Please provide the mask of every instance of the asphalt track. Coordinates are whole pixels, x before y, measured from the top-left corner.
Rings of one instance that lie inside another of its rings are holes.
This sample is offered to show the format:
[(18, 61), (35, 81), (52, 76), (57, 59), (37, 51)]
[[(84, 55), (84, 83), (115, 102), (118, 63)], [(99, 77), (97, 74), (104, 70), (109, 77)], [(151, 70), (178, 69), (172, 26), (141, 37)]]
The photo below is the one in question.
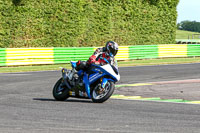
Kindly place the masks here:
[[(69, 100), (62, 102), (55, 101), (52, 96), (52, 88), (56, 81), (60, 76), (60, 71), (47, 71), (45, 72), (38, 72), (16, 73), (0, 74), (0, 133), (39, 133), (37, 132), (43, 133), (68, 132), (72, 133), (91, 132), (110, 132), (116, 133), (121, 132), (154, 133), (162, 132), (173, 133), (200, 133), (200, 104), (185, 104), (164, 102), (120, 100), (110, 99), (106, 102), (102, 104), (97, 104), (93, 103), (89, 100), (75, 99), (70, 98)], [(200, 100), (199, 89), (200, 85), (199, 81), (200, 77), (200, 64), (183, 64), (181, 65), (144, 66), (142, 67), (126, 67), (120, 68), (121, 79), (118, 84), (134, 84), (137, 86), (121, 87), (116, 89), (115, 94), (120, 94), (132, 96), (139, 95), (145, 97), (153, 97), (158, 96), (162, 98), (180, 98), (190, 100)], [(155, 83), (157, 84), (144, 86), (145, 83)]]

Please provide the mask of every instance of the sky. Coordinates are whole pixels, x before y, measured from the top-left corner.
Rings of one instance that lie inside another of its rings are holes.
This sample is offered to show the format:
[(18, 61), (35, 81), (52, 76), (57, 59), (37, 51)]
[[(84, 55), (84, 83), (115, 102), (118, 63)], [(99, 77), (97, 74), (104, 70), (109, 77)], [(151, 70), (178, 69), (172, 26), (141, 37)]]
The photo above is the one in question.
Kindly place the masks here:
[(178, 3), (177, 10), (178, 14), (177, 23), (181, 23), (180, 22), (185, 20), (194, 21), (200, 22), (200, 0), (179, 0), (179, 5)]

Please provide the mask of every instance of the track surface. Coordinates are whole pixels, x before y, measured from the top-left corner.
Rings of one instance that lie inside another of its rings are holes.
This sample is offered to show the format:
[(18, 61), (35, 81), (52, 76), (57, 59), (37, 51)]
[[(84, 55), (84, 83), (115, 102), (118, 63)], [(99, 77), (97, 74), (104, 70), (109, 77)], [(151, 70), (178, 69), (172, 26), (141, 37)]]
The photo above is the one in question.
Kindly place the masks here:
[[(115, 133), (120, 132), (137, 132), (141, 133), (162, 132), (169, 132), (186, 133), (191, 132), (196, 133), (200, 133), (200, 105), (181, 104), (173, 103), (164, 103), (154, 102), (136, 101), (116, 100), (110, 99), (106, 102), (102, 104), (93, 104), (90, 100), (72, 99), (62, 102), (53, 101), (52, 92), (52, 88), (56, 81), (60, 76), (60, 72), (56, 71), (51, 71), (49, 72), (37, 72), (0, 74), (0, 133), (17, 132), (21, 133), (26, 132), (40, 133), (69, 132), (77, 133), (84, 132), (111, 132)], [(177, 80), (196, 79), (200, 79), (200, 64), (186, 64), (184, 65), (172, 65), (154, 66), (132, 67), (128, 67), (120, 68), (121, 80), (118, 84), (156, 82)], [(185, 92), (189, 86), (194, 89), (191, 90), (196, 94), (194, 99), (200, 100), (200, 98), (198, 99), (199, 88), (199, 83), (186, 83), (184, 84), (165, 84), (148, 87), (139, 86), (140, 91), (137, 91), (136, 87), (120, 88), (114, 92), (118, 94), (124, 94), (135, 95), (140, 94), (146, 96), (153, 97), (153, 95), (157, 95), (165, 97), (170, 97), (171, 87), (174, 91), (179, 92), (178, 88), (183, 88)], [(185, 98), (191, 98), (190, 95), (185, 94)], [(179, 95), (175, 93), (173, 96), (175, 98)], [(153, 91), (148, 91), (153, 89)]]

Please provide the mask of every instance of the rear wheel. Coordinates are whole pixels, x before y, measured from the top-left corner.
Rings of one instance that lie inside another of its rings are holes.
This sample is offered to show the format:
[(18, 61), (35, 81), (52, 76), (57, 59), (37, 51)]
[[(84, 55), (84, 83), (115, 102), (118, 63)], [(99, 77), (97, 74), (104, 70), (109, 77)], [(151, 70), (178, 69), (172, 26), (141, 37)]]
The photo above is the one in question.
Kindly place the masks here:
[(61, 101), (62, 101), (66, 100), (69, 96), (69, 90), (63, 82), (64, 82), (63, 79), (64, 78), (60, 78), (56, 83), (53, 89), (53, 96), (56, 100)]
[(106, 101), (108, 99), (109, 99), (112, 94), (113, 94), (114, 90), (115, 87), (113, 82), (107, 82), (104, 88), (101, 88), (101, 84), (99, 84), (93, 89), (92, 94), (92, 101), (96, 103), (102, 103)]

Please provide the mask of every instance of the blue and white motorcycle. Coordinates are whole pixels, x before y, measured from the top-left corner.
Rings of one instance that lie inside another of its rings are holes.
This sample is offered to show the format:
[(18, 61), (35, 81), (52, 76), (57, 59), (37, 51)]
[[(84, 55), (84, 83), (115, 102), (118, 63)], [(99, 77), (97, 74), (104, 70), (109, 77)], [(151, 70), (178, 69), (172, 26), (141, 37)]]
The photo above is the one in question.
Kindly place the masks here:
[(69, 80), (69, 76), (71, 72), (72, 71), (77, 71), (75, 70), (76, 64), (76, 62), (71, 62), (72, 68), (72, 70), (62, 69), (62, 78), (59, 79), (55, 85), (53, 89), (53, 95), (55, 99), (59, 101), (63, 101), (70, 97), (81, 98), (92, 99), (93, 102), (98, 103), (102, 103), (109, 99), (112, 94), (113, 94), (115, 87), (115, 83), (119, 81), (120, 80), (120, 76), (117, 64), (117, 62), (115, 63), (116, 65), (115, 66), (110, 64), (105, 58), (104, 60), (108, 63), (105, 65), (101, 65), (91, 64), (90, 68), (86, 71), (81, 70), (75, 73), (73, 80)]

